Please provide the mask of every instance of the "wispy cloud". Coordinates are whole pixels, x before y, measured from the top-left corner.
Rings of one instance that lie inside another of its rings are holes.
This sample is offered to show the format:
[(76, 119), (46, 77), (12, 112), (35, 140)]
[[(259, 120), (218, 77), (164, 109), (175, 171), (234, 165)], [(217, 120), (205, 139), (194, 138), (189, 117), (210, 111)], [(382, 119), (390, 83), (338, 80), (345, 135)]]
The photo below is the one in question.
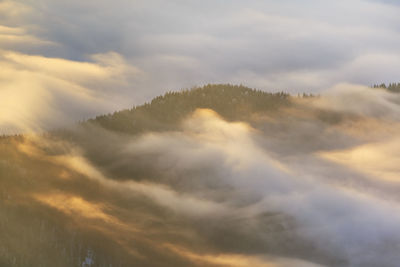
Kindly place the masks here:
[[(1, 20), (0, 37), (0, 48), (16, 53), (61, 59), (80, 63), (100, 63), (90, 55), (119, 55), (118, 62), (113, 59), (113, 69), (106, 75), (114, 75), (113, 81), (124, 80), (131, 84), (92, 83), (90, 89), (93, 94), (107, 93), (117, 109), (140, 103), (166, 91), (208, 83), (240, 83), (265, 90), (282, 90), (295, 93), (310, 92), (319, 92), (342, 82), (370, 85), (376, 83), (397, 81), (400, 38), (398, 11), (399, 7), (389, 1), (369, 1), (365, 0), (325, 2), (311, 0), (300, 3), (293, 1), (274, 2), (268, 1), (231, 1), (228, 5), (221, 2), (209, 1), (165, 2), (154, 0), (145, 2), (118, 0), (111, 5), (106, 1), (89, 2), (71, 1), (67, 5), (61, 1), (43, 1), (39, 4), (31, 1), (3, 1), (0, 5)], [(118, 64), (131, 68), (139, 69), (142, 74), (140, 79), (129, 74), (122, 76), (115, 72)], [(72, 112), (67, 117), (74, 121), (95, 113), (84, 111), (92, 107), (86, 107), (80, 112)], [(105, 111), (102, 105), (98, 105), (97, 114)], [(76, 110), (74, 105), (68, 111)]]
[(113, 86), (124, 88), (130, 86), (128, 79), (132, 80), (141, 75), (139, 70), (125, 63), (123, 58), (115, 53), (97, 54), (91, 56), (92, 61), (82, 62), (74, 61), (58, 58), (51, 58), (38, 55), (30, 55), (3, 50), (0, 59), (0, 63), (2, 70), (0, 74), (0, 81), (2, 85), (0, 92), (2, 103), (0, 107), (0, 125), (3, 133), (14, 133), (35, 131), (57, 127), (64, 126), (77, 120), (86, 118), (94, 115), (98, 112), (109, 112), (116, 109), (123, 101), (108, 90)]
[[(396, 266), (398, 259), (397, 249), (400, 243), (398, 183), (398, 139), (396, 135), (399, 125), (395, 114), (400, 114), (396, 102), (382, 114), (382, 102), (391, 101), (397, 96), (380, 90), (342, 84), (318, 98), (302, 99), (294, 106), (273, 117), (257, 117), (248, 124), (240, 122), (227, 122), (211, 110), (198, 110), (184, 121), (180, 129), (172, 132), (153, 132), (134, 137), (122, 136), (96, 127), (97, 138), (81, 144), (60, 143), (42, 139), (35, 139), (20, 146), (22, 152), (65, 167), (70, 176), (80, 175), (80, 179), (72, 178), (60, 174), (59, 179), (70, 182), (68, 200), (64, 189), (50, 190), (58, 194), (43, 193), (34, 195), (38, 201), (63, 212), (69, 216), (93, 209), (93, 219), (101, 219), (100, 229), (116, 242), (132, 227), (137, 246), (144, 246), (154, 252), (167, 247), (169, 252), (194, 264), (230, 266), (252, 264), (271, 266), (284, 266), (288, 264), (311, 266), (317, 265), (330, 266), (335, 264), (359, 266), (374, 265)], [(101, 188), (95, 196), (71, 184), (86, 180)], [(162, 235), (161, 231), (171, 231), (181, 237), (181, 242), (176, 242)], [(110, 219), (124, 221), (124, 226), (110, 232)], [(139, 221), (127, 219), (127, 213), (134, 213), (136, 218), (146, 218)], [(165, 223), (154, 229), (151, 222), (159, 220)], [(382, 131), (364, 132), (368, 127), (378, 127)], [(135, 249), (128, 243), (122, 244), (125, 249)], [(164, 224), (170, 219), (175, 220), (172, 225)], [(347, 101), (355, 101), (356, 105), (349, 105)], [(151, 234), (152, 242), (145, 241)], [(364, 105), (370, 106), (371, 110), (365, 110)], [(337, 116), (333, 121), (328, 115)]]

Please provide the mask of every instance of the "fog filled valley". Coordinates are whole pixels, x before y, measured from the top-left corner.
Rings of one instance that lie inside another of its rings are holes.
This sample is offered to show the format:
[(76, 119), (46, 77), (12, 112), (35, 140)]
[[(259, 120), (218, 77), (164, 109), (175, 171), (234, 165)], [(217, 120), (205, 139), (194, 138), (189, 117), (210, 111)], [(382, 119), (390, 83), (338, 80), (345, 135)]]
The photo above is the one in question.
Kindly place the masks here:
[(229, 0), (95, 0), (0, 0), (0, 267), (385, 267), (400, 267), (400, 0), (351, 0), (331, 1), (309, 0)]
[(400, 98), (395, 85), (372, 88), (347, 84), (338, 85), (320, 95), (302, 94), (270, 93), (241, 86), (219, 84), (166, 93), (145, 104), (80, 122), (72, 126), (34, 134), (6, 135), (0, 138), (0, 266), (399, 266), (400, 258), (400, 138)]

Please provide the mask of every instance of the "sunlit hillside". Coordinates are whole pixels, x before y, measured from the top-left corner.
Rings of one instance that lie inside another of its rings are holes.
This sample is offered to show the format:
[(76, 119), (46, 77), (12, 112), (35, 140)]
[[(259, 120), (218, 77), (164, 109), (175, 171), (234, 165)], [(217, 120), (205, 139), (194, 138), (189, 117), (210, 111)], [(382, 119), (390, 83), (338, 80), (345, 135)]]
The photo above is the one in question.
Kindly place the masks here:
[(400, 0), (323, 1), (319, 0), (243, 1), (196, 0), (96, 1), (71, 0), (0, 0), (0, 267), (359, 267), (400, 267)]
[[(339, 89), (335, 95), (320, 97), (305, 95), (293, 96), (283, 93), (266, 93), (241, 86), (221, 85), (208, 85), (204, 87), (168, 93), (140, 106), (91, 119), (71, 127), (40, 134), (5, 136), (0, 139), (0, 235), (0, 265), (5, 266), (346, 266), (375, 266), (382, 258), (358, 258), (354, 255), (373, 250), (389, 259), (397, 257), (399, 237), (391, 233), (400, 221), (391, 203), (397, 203), (399, 164), (397, 134), (399, 128), (397, 109), (390, 103), (397, 103), (399, 95), (381, 90), (362, 88)], [(382, 242), (389, 242), (394, 247), (381, 247)], [(344, 246), (352, 246), (351, 258)], [(372, 112), (367, 115), (363, 108), (367, 105)], [(381, 162), (390, 154), (391, 162)], [(355, 105), (347, 105), (350, 98)], [(376, 202), (384, 194), (384, 200)]]
[[(190, 117), (197, 108), (209, 108), (218, 111), (221, 116), (231, 121), (249, 118), (256, 115), (277, 113), (278, 109), (290, 106), (289, 95), (281, 93), (275, 94), (252, 90), (242, 86), (210, 85), (200, 88), (169, 93), (141, 106), (107, 115), (100, 116), (69, 129), (61, 129), (40, 135), (3, 136), (0, 140), (1, 225), (0, 263), (5, 266), (164, 266), (191, 265), (193, 259), (187, 257), (186, 253), (193, 253), (200, 248), (206, 252), (207, 247), (190, 224), (191, 218), (184, 219), (173, 209), (179, 209), (179, 205), (171, 210), (160, 203), (164, 197), (180, 202), (185, 198), (164, 187), (145, 184), (114, 182), (118, 178), (133, 181), (157, 182), (164, 184), (173, 177), (164, 171), (150, 166), (148, 160), (157, 160), (157, 155), (140, 154), (128, 156), (120, 162), (114, 161), (115, 157), (120, 157), (126, 147), (136, 139), (135, 135), (155, 131), (173, 132), (180, 131), (182, 120)], [(266, 220), (273, 222), (272, 228), (281, 228), (282, 215), (272, 213), (265, 215)], [(219, 266), (218, 261), (200, 262), (199, 265)], [(202, 176), (195, 168), (187, 171), (192, 175)], [(200, 239), (198, 244), (191, 244), (193, 235)], [(108, 174), (103, 174), (98, 168), (103, 169)]]

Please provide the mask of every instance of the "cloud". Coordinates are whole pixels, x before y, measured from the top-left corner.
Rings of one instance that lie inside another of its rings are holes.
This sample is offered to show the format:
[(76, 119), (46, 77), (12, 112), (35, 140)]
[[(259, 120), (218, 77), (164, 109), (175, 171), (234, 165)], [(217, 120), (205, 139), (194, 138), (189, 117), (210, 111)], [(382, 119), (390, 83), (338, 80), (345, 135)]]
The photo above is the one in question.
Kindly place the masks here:
[[(360, 125), (370, 123), (377, 113), (364, 113), (363, 105), (374, 107), (392, 96), (372, 90), (365, 98), (364, 91), (356, 87), (347, 86), (347, 90), (335, 89), (327, 95), (314, 100), (331, 104), (313, 107), (307, 112), (290, 113), (298, 123), (293, 125), (292, 143), (281, 142), (279, 146), (262, 145), (265, 139), (276, 138), (281, 141), (286, 139), (280, 128), (278, 137), (273, 135), (274, 128), (264, 128), (259, 125), (272, 121), (259, 121), (257, 130), (245, 123), (225, 121), (211, 110), (198, 110), (183, 123), (181, 130), (161, 133), (148, 133), (138, 137), (115, 137), (113, 133), (104, 132), (91, 142), (98, 145), (113, 141), (111, 146), (102, 145), (102, 151), (91, 157), (91, 145), (84, 142), (78, 150), (71, 149), (70, 145), (60, 146), (68, 149), (48, 158), (104, 186), (109, 195), (117, 194), (131, 204), (144, 199), (152, 208), (136, 211), (146, 218), (150, 216), (161, 216), (155, 207), (161, 207), (179, 221), (178, 225), (184, 224), (202, 237), (192, 236), (188, 239), (193, 245), (183, 250), (173, 245), (172, 253), (191, 261), (212, 264), (230, 265), (227, 255), (233, 255), (234, 262), (239, 266), (246, 263), (273, 264), (275, 258), (282, 258), (283, 263), (305, 259), (307, 264), (369, 266), (396, 266), (398, 259), (397, 251), (400, 243), (400, 222), (396, 178), (397, 139), (389, 132), (376, 133), (366, 137), (350, 134), (347, 128), (348, 118)], [(320, 132), (326, 140), (315, 147), (298, 154), (295, 143), (303, 143), (300, 132), (315, 135), (315, 129), (326, 127)], [(356, 117), (345, 117), (339, 124), (317, 120), (320, 107), (344, 114), (355, 111)], [(109, 207), (111, 212), (124, 209), (124, 203), (107, 197), (100, 202)], [(330, 130), (342, 136), (348, 149), (340, 151), (336, 140), (329, 137)], [(349, 105), (340, 102), (358, 98), (358, 105), (349, 110)], [(287, 121), (283, 117), (272, 122), (285, 125)], [(392, 138), (377, 144), (384, 134)], [(171, 243), (159, 235), (158, 243)], [(382, 125), (390, 128), (390, 122), (381, 121)], [(108, 160), (98, 163), (104, 155), (108, 155)], [(205, 254), (193, 252), (202, 248)], [(144, 223), (142, 231), (151, 226)], [(388, 110), (397, 114), (397, 108)], [(384, 161), (387, 154), (392, 160)], [(234, 256), (239, 252), (245, 256)], [(153, 250), (158, 246), (152, 243)], [(396, 118), (389, 115), (388, 120)], [(204, 249), (200, 244), (206, 244)]]
[[(110, 50), (120, 58), (112, 63), (115, 68), (118, 64), (138, 70), (142, 74), (140, 79), (127, 73), (113, 80), (125, 80), (126, 84), (91, 83), (91, 91), (106, 92), (115, 104), (115, 110), (141, 103), (167, 91), (211, 83), (231, 83), (244, 84), (264, 90), (287, 91), (292, 93), (319, 92), (343, 82), (367, 85), (384, 82), (393, 82), (397, 80), (399, 35), (398, 7), (382, 1), (357, 0), (350, 3), (342, 1), (324, 3), (314, 0), (298, 3), (294, 1), (273, 2), (269, 1), (231, 1), (228, 6), (222, 2), (204, 1), (200, 4), (193, 1), (183, 2), (175, 1), (167, 3), (155, 0), (145, 2), (119, 0), (111, 5), (106, 1), (89, 2), (71, 1), (67, 5), (62, 1), (44, 1), (40, 3), (29, 1), (3, 1), (0, 6), (0, 12), (4, 15), (0, 22), (0, 47), (11, 52), (47, 58), (53, 58), (80, 63), (98, 63), (92, 55), (109, 55)], [(74, 112), (76, 106), (72, 105), (70, 117), (74, 120), (111, 109), (86, 107), (94, 112)], [(71, 103), (61, 103), (65, 107)]]
[[(186, 123), (185, 135), (172, 138), (163, 134), (149, 139), (141, 139), (138, 144), (142, 151), (151, 151), (156, 154), (161, 154), (160, 161), (152, 163), (153, 168), (165, 165), (164, 161), (173, 162), (174, 173), (180, 173), (192, 165), (192, 160), (201, 166), (205, 163), (206, 169), (217, 170), (210, 181), (207, 174), (196, 177), (188, 175), (174, 182), (178, 184), (189, 184), (185, 188), (197, 195), (218, 201), (224, 193), (220, 191), (218, 197), (210, 193), (217, 188), (221, 188), (219, 183), (223, 184), (222, 188), (230, 188), (229, 193), (223, 197), (225, 203), (236, 208), (238, 214), (243, 212), (257, 221), (257, 213), (270, 212), (284, 213), (296, 221), (296, 228), (301, 237), (317, 245), (321, 250), (334, 258), (355, 266), (381, 264), (392, 266), (396, 260), (396, 249), (400, 240), (398, 225), (400, 218), (394, 215), (398, 213), (399, 206), (393, 199), (381, 199), (372, 193), (368, 193), (361, 188), (336, 185), (318, 176), (302, 175), (289, 165), (276, 164), (269, 154), (255, 145), (253, 134), (247, 127), (239, 128), (234, 124), (224, 122), (205, 111), (196, 114)], [(369, 168), (356, 162), (344, 159), (348, 168), (362, 169), (377, 177), (381, 177), (379, 163), (375, 163)], [(383, 251), (382, 247), (386, 242), (394, 244), (393, 249), (387, 248)], [(395, 162), (381, 163), (385, 167), (395, 166)], [(379, 254), (374, 254), (375, 250), (386, 255), (384, 260)], [(388, 152), (371, 154), (378, 157)], [(326, 169), (322, 175), (326, 175), (332, 170)], [(367, 159), (369, 154), (359, 152)], [(385, 147), (391, 147), (395, 150), (392, 143)], [(390, 153), (395, 159), (397, 154)], [(190, 144), (184, 139), (189, 138)], [(372, 158), (370, 164), (376, 161)], [(371, 168), (377, 172), (370, 172)], [(365, 100), (360, 100), (366, 104)]]
[(321, 98), (315, 99), (314, 103), (318, 108), (342, 112), (346, 112), (362, 116), (389, 119), (396, 121), (400, 110), (400, 98), (398, 94), (392, 93), (384, 90), (367, 88), (369, 87), (347, 84), (340, 84), (325, 92)]
[(66, 213), (71, 216), (80, 216), (85, 218), (94, 219), (98, 219), (103, 220), (108, 223), (112, 223), (113, 219), (109, 216), (102, 212), (102, 208), (95, 205), (86, 201), (79, 197), (67, 196), (60, 194), (54, 195), (39, 195), (35, 196), (35, 199), (45, 204), (60, 210)]
[[(54, 212), (72, 227), (80, 227), (83, 235), (87, 230), (108, 239), (110, 244), (120, 247), (122, 255), (131, 255), (127, 262), (168, 265), (184, 264), (210, 266), (243, 266), (247, 265), (284, 266), (290, 265), (319, 266), (349, 265), (354, 266), (396, 266), (399, 260), (397, 252), (400, 244), (398, 181), (398, 139), (396, 135), (399, 129), (397, 96), (378, 89), (342, 84), (315, 98), (298, 98), (292, 106), (274, 115), (262, 114), (249, 118), (248, 122), (227, 122), (212, 110), (201, 109), (188, 116), (175, 131), (149, 132), (136, 136), (121, 135), (98, 128), (87, 127), (74, 129), (68, 141), (59, 137), (28, 136), (13, 149), (14, 161), (20, 161), (18, 174), (29, 173), (29, 177), (37, 177), (25, 186), (18, 186), (19, 194), (13, 193), (17, 203), (25, 201), (39, 210), (46, 208)], [(107, 75), (99, 58), (98, 63), (82, 69), (81, 83), (90, 82), (90, 76)], [(70, 65), (55, 59), (65, 71), (44, 67), (40, 71), (62, 79), (76, 68), (75, 61)], [(8, 159), (0, 162), (11, 176), (15, 172)], [(29, 69), (33, 61), (36, 65), (36, 58), (27, 58), (25, 69)], [(114, 253), (109, 249), (105, 249), (101, 254)], [(9, 184), (10, 192), (17, 190)]]
[(0, 3), (0, 12), (3, 16), (2, 17), (2, 21), (7, 22), (19, 21), (22, 20), (22, 16), (26, 15), (32, 12), (32, 8), (18, 1), (5, 0)]
[(113, 52), (93, 55), (91, 62), (79, 62), (56, 58), (50, 58), (37, 55), (29, 55), (3, 50), (0, 62), (2, 69), (0, 76), (0, 82), (2, 86), (0, 93), (2, 100), (0, 122), (2, 133), (13, 133), (35, 131), (56, 127), (60, 127), (95, 114), (100, 111), (105, 112), (113, 111), (124, 102), (122, 94), (119, 99), (107, 90), (113, 86), (124, 88), (133, 85), (126, 79), (133, 79), (141, 74), (139, 70), (125, 63), (121, 56)]
[(399, 158), (398, 154), (399, 140), (395, 139), (378, 143), (362, 145), (348, 150), (331, 152), (321, 155), (335, 162), (348, 166), (368, 175), (373, 179), (380, 179), (389, 181), (398, 184), (400, 171), (399, 167)]
[[(111, 6), (105, 0), (93, 4), (74, 1), (67, 6), (61, 1), (46, 2), (40, 6), (30, 3), (25, 3), (31, 10), (39, 10), (46, 19), (30, 18), (30, 22), (37, 25), (44, 30), (35, 32), (39, 37), (63, 45), (58, 51), (70, 58), (81, 59), (85, 54), (102, 53), (113, 50), (138, 63), (152, 74), (162, 74), (163, 80), (159, 83), (149, 81), (148, 85), (153, 89), (153, 96), (162, 91), (162, 82), (175, 88), (218, 80), (233, 81), (238, 73), (250, 72), (255, 74), (258, 80), (265, 79), (270, 83), (254, 84), (251, 79), (241, 81), (265, 89), (315, 90), (341, 82), (358, 82), (369, 85), (371, 78), (380, 79), (396, 79), (395, 76), (380, 77), (376, 74), (371, 77), (362, 73), (358, 81), (348, 80), (336, 75), (338, 69), (348, 65), (360, 55), (387, 51), (398, 56), (396, 48), (399, 41), (398, 34), (396, 9), (381, 3), (368, 1), (339, 2), (322, 4), (317, 1), (307, 1), (301, 4), (291, 1), (279, 3), (251, 1), (244, 3), (235, 0), (228, 6), (218, 3), (206, 1), (200, 5), (192, 1), (185, 3), (172, 2), (167, 4), (156, 0), (145, 3), (132, 2), (120, 0)], [(328, 71), (330, 80), (325, 83), (314, 83), (304, 80), (292, 88), (295, 84), (286, 81), (285, 76), (291, 73), (310, 72), (317, 76), (321, 70)], [(169, 67), (158, 68), (158, 63), (163, 57), (172, 55), (179, 57), (190, 57), (199, 62), (191, 70), (186, 72), (184, 76), (178, 75), (185, 66), (173, 61)], [(280, 83), (274, 82), (273, 76), (283, 74)], [(166, 13), (153, 8), (160, 5)], [(342, 12), (344, 5), (347, 12)], [(386, 61), (379, 60), (378, 64)]]
[(308, 91), (322, 93), (321, 98), (299, 99), (294, 106), (273, 117), (259, 116), (246, 123), (225, 121), (211, 110), (199, 110), (187, 119), (179, 130), (161, 133), (155, 132), (133, 137), (122, 136), (95, 128), (96, 139), (81, 129), (74, 133), (84, 141), (54, 143), (37, 139), (12, 151), (0, 161), (8, 194), (27, 207), (58, 211), (67, 222), (77, 216), (97, 223), (87, 227), (135, 259), (128, 262), (159, 265), (277, 265), (304, 264), (367, 266), (396, 266), (399, 261), (400, 233), (398, 167), (399, 100), (397, 95), (350, 84), (368, 84), (397, 81), (399, 66), (399, 8), (388, 1), (279, 1), (231, 1), (229, 5), (220, 1), (148, 1), (144, 2), (119, 0), (114, 2), (44, 1), (39, 3), (32, 1), (1, 1), (0, 6), (0, 89), (0, 133), (34, 132), (62, 126), (81, 119), (140, 103), (168, 90), (212, 82), (242, 83), (265, 90), (284, 90), (294, 93)]
[(0, 48), (7, 49), (17, 49), (23, 47), (25, 47), (28, 42), (30, 47), (37, 47), (50, 46), (55, 44), (48, 41), (42, 40), (37, 37), (26, 32), (25, 28), (15, 27), (0, 26)]

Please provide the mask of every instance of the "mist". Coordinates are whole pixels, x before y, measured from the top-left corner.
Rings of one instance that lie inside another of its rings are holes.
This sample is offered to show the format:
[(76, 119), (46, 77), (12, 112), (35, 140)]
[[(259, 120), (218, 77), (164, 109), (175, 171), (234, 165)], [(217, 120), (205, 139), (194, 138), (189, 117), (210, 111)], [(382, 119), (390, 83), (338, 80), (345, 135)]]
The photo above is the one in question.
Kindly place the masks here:
[(191, 0), (184, 1), (176, 0), (167, 2), (158, 0), (138, 1), (116, 0), (112, 2), (101, 0), (91, 2), (50, 0), (1, 0), (0, 5), (0, 99), (0, 134), (9, 134), (34, 132), (62, 127), (96, 116), (142, 104), (166, 92), (213, 83), (241, 84), (269, 92), (306, 93), (319, 94), (343, 82), (370, 86), (376, 83), (397, 82), (400, 65), (399, 4), (394, 1), (374, 0), (328, 1), (308, 0), (262, 1), (256, 0), (240, 1), (204, 0), (200, 2)]
[(323, 266), (398, 267), (400, 260), (400, 136), (400, 84), (398, 80), (400, 65), (400, 6), (398, 1), (384, 0), (317, 1), (223, 0), (115, 1), (0, 0), (0, 266), (84, 267), (167, 266), (227, 266), (308, 267)]
[[(2, 232), (7, 233), (0, 248), (0, 259), (7, 265), (24, 266), (40, 260), (54, 266), (70, 266), (75, 264), (128, 266), (134, 264), (142, 266), (397, 266), (400, 260), (398, 252), (400, 248), (399, 178), (399, 95), (382, 90), (346, 84), (342, 84), (317, 97), (304, 98), (290, 97), (290, 105), (281, 107), (275, 112), (252, 113), (242, 120), (227, 118), (210, 109), (198, 109), (187, 115), (172, 128), (131, 135), (113, 131), (92, 123), (71, 127), (67, 133), (37, 134), (1, 139), (2, 207), (5, 211), (1, 217)], [(37, 256), (29, 244), (34, 244), (42, 251), (52, 251), (58, 260), (45, 254)], [(26, 214), (31, 214), (32, 224), (24, 224)]]

